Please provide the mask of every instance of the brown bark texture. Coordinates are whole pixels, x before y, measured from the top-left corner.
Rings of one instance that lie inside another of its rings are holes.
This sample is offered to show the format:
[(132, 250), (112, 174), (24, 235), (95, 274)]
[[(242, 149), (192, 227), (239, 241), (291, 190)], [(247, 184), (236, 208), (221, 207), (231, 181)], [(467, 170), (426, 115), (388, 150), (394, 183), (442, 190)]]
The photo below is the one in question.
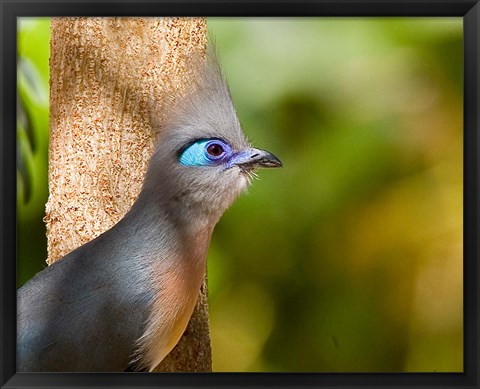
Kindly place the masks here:
[[(48, 244), (48, 264), (52, 263), (77, 247), (89, 241), (110, 228), (124, 216), (139, 194), (148, 162), (167, 109), (172, 103), (172, 97), (181, 93), (188, 76), (187, 58), (196, 52), (204, 53), (206, 46), (206, 22), (204, 18), (53, 18), (51, 23), (50, 94), (49, 198), (45, 208)], [(206, 280), (200, 294), (199, 301), (185, 333), (178, 344), (155, 371), (211, 371), (211, 357)]]

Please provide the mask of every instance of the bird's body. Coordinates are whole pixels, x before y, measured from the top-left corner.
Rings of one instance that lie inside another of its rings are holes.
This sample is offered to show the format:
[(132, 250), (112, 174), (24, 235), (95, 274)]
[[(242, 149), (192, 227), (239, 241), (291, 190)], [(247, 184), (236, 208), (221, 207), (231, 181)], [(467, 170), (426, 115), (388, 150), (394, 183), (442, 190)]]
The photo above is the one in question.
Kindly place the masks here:
[(185, 330), (196, 303), (206, 268), (207, 250), (214, 227), (222, 214), (248, 185), (252, 168), (281, 166), (280, 161), (270, 153), (250, 147), (241, 130), (226, 84), (214, 59), (210, 58), (204, 67), (197, 69), (195, 84), (188, 96), (176, 109), (162, 131), (162, 137), (151, 158), (141, 193), (129, 212), (112, 228), (90, 242), (78, 248), (38, 274), (17, 291), (17, 371), (96, 371), (153, 370), (175, 345)]
[[(183, 332), (194, 307), (205, 272), (207, 250), (211, 232), (203, 227), (189, 231), (175, 228), (161, 214), (161, 209), (152, 209), (152, 204), (144, 204), (140, 198), (133, 209), (114, 227), (94, 240), (80, 247), (40, 273), (18, 291), (18, 370), (23, 371), (56, 369), (62, 371), (123, 371), (141, 355), (138, 366), (142, 369), (152, 370), (174, 346)], [(164, 248), (150, 242), (166, 241), (178, 243)], [(142, 343), (146, 344), (149, 352), (137, 354)], [(145, 324), (150, 322), (152, 328), (148, 332)], [(158, 301), (165, 303), (159, 310)], [(169, 326), (162, 325), (165, 320)], [(102, 352), (91, 352), (96, 349)]]

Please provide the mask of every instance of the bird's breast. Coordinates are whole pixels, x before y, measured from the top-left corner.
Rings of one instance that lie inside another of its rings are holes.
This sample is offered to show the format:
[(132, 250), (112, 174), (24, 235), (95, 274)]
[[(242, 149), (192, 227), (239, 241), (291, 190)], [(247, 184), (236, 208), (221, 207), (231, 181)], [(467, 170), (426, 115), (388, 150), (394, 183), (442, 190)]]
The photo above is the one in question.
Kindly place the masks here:
[[(210, 236), (208, 231), (185, 237), (185, 241), (180, 250), (172, 250), (166, 262), (162, 257), (162, 262), (153, 267), (152, 274), (152, 284), (156, 293), (146, 330), (140, 341), (143, 350), (141, 358), (151, 371), (153, 370), (176, 345), (186, 328), (198, 299), (200, 289), (205, 275), (206, 265), (206, 258)], [(167, 261), (168, 265), (164, 266)]]

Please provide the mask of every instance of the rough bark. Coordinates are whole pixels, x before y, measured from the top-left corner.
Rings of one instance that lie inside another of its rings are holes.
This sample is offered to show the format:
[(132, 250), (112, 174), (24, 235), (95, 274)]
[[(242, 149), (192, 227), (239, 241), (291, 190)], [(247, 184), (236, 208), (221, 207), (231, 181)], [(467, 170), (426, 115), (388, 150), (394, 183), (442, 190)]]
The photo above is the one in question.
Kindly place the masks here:
[[(51, 26), (50, 91), (49, 199), (47, 204), (45, 221), (47, 226), (49, 264), (110, 228), (128, 211), (138, 195), (152, 150), (171, 97), (181, 92), (187, 71), (185, 61), (195, 51), (205, 52), (206, 42), (206, 24), (204, 18), (53, 18)], [(211, 371), (211, 352), (209, 334), (208, 312), (205, 281), (196, 309), (185, 334), (177, 346), (158, 367), (156, 371)]]

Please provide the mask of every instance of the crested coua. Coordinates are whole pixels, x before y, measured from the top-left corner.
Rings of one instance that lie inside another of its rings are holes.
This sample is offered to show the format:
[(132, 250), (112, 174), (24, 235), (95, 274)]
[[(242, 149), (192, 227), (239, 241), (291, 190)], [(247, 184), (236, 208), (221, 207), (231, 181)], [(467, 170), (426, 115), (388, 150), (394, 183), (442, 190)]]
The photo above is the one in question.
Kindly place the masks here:
[(280, 160), (271, 153), (251, 146), (242, 132), (228, 88), (214, 54), (209, 53), (206, 60), (194, 66), (193, 79), (185, 95), (175, 107), (163, 127), (159, 141), (150, 160), (141, 192), (129, 212), (112, 228), (88, 243), (76, 249), (39, 273), (17, 291), (17, 371), (152, 371), (173, 348), (185, 330), (197, 300), (206, 269), (206, 256), (213, 229), (223, 213), (249, 184), (256, 168), (282, 166)]

